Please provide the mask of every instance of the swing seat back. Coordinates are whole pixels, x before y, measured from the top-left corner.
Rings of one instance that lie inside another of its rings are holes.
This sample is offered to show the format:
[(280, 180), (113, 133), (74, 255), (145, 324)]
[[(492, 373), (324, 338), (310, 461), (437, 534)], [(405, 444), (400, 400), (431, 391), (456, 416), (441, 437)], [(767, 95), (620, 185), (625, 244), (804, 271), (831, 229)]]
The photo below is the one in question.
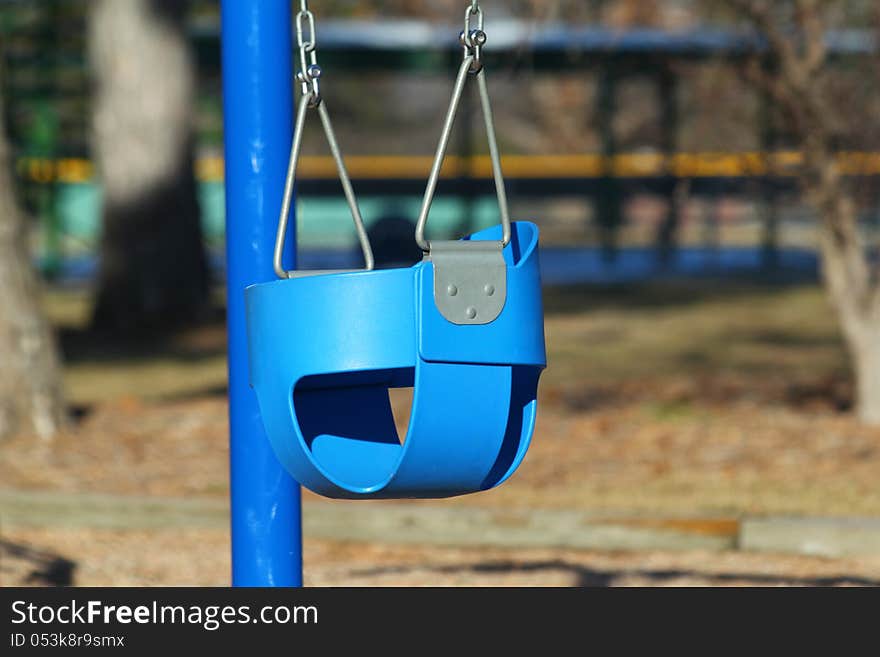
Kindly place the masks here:
[[(255, 391), (267, 434), (279, 461), (299, 483), (321, 495), (336, 498), (442, 498), (494, 488), (512, 475), (524, 458), (534, 430), (538, 379), (546, 364), (538, 251), (538, 229), (533, 223), (513, 222), (511, 240), (503, 251), (507, 294), (497, 318), (485, 324), (457, 324), (446, 319), (435, 302), (434, 263), (425, 260), (411, 268), (316, 275), (254, 285), (246, 290), (251, 384)], [(407, 434), (402, 441), (396, 431), (388, 390), (412, 386), (413, 400)], [(473, 241), (501, 241), (502, 227), (497, 226), (467, 238)]]

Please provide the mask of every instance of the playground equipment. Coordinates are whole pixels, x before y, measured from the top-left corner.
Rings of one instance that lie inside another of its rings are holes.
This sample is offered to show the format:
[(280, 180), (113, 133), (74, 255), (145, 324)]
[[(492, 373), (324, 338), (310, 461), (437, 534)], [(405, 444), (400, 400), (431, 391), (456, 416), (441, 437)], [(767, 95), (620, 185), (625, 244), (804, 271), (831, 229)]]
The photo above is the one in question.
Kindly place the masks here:
[[(424, 252), (424, 260), (412, 268), (374, 271), (372, 251), (321, 91), (314, 17), (303, 0), (296, 18), (301, 90), (273, 250), (272, 271), (281, 280), (266, 283), (265, 180), (259, 180), (260, 224), (250, 235), (258, 246), (247, 258), (264, 258), (251, 280), (233, 274), (230, 281), (230, 311), (246, 316), (251, 383), (268, 440), (278, 460), (297, 482), (323, 495), (340, 498), (447, 497), (489, 489), (505, 481), (522, 462), (534, 431), (538, 379), (546, 364), (538, 254), (538, 230), (532, 223), (511, 223), (483, 65), (483, 13), (476, 0), (467, 7), (461, 41), (464, 53), (415, 231), (415, 240)], [(360, 271), (300, 271), (285, 264), (295, 260), (287, 232), (305, 121), (311, 109), (318, 111), (360, 241), (365, 267)], [(502, 224), (459, 241), (428, 241), (424, 232), (462, 93), (469, 78), (478, 82)], [(403, 442), (396, 432), (388, 392), (391, 387), (415, 388), (409, 429)], [(246, 556), (236, 557), (236, 506), (252, 507), (253, 498), (236, 497), (236, 447), (247, 439), (236, 432), (233, 397), (233, 563), (258, 556), (248, 544)], [(245, 282), (246, 312), (231, 303), (239, 282)], [(271, 523), (263, 504), (257, 509), (256, 522)], [(264, 6), (254, 3), (245, 19), (260, 15)], [(257, 483), (238, 467), (238, 476), (251, 486)], [(283, 523), (300, 525), (295, 510)], [(243, 15), (230, 8), (223, 22)], [(277, 535), (255, 537), (269, 544)], [(249, 580), (261, 579), (260, 572), (249, 572)], [(257, 449), (265, 471), (265, 454)], [(230, 259), (237, 247), (229, 245)], [(296, 545), (294, 561), (301, 559)], [(272, 152), (274, 174), (277, 154)]]
[[(462, 43), (465, 51), (417, 224), (415, 239), (425, 252), (424, 261), (412, 268), (373, 272), (372, 252), (319, 85), (321, 70), (317, 63), (314, 18), (304, 2), (296, 20), (301, 64), (298, 78), (302, 87), (274, 252), (273, 268), (281, 280), (252, 286), (246, 290), (251, 376), (267, 434), (280, 461), (299, 483), (324, 496), (342, 498), (389, 497), (448, 497), (492, 488), (508, 478), (524, 458), (534, 427), (538, 378), (546, 364), (536, 226), (510, 221), (481, 52), (485, 39), (482, 11), (476, 3), (467, 8)], [(283, 264), (284, 245), (305, 120), (311, 108), (319, 113), (365, 255), (364, 272), (287, 271)], [(502, 225), (455, 242), (430, 242), (424, 237), (428, 216), (461, 96), (469, 77), (477, 79), (492, 159)], [(387, 389), (413, 386), (414, 396), (409, 429), (403, 444), (397, 435)]]

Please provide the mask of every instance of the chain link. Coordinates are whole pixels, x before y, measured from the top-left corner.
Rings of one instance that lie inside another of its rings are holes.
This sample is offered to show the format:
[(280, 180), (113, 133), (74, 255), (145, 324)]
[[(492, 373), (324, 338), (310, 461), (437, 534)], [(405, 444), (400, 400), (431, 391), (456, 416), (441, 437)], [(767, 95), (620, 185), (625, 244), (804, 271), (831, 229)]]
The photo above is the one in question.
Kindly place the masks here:
[[(470, 70), (471, 75), (479, 73), (483, 66), (482, 59), (482, 49), (487, 40), (487, 36), (483, 29), (484, 27), (484, 15), (477, 0), (472, 0), (471, 4), (465, 11), (464, 29), (460, 35), (460, 41), (464, 49), (464, 58), (472, 57), (472, 62)], [(472, 27), (472, 18), (476, 16), (476, 28)]]
[(319, 80), (322, 74), (322, 69), (317, 63), (317, 38), (316, 23), (314, 15), (309, 9), (307, 0), (300, 0), (300, 9), (295, 18), (297, 43), (299, 51), (300, 69), (297, 73), (297, 78), (301, 84), (302, 94), (309, 106), (316, 107), (321, 103), (321, 97)]

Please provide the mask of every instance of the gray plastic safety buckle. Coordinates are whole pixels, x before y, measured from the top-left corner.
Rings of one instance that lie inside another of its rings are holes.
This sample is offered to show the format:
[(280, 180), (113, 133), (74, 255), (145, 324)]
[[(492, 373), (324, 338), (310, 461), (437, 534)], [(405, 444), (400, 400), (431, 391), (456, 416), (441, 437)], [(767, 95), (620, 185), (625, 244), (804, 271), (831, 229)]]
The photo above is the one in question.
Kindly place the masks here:
[(433, 263), (434, 273), (434, 302), (444, 319), (458, 325), (484, 325), (492, 322), (500, 315), (506, 303), (507, 285), (507, 266), (502, 254), (502, 243), (490, 241), (431, 241), (430, 252), (425, 254), (424, 259)]

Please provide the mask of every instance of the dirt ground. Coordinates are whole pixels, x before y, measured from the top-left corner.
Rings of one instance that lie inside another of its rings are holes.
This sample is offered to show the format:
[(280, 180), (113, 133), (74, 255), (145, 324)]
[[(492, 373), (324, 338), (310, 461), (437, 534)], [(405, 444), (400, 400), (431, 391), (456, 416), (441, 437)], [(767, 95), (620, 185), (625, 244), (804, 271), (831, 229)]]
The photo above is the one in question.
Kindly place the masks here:
[[(548, 403), (541, 411), (535, 441), (524, 465), (510, 482), (495, 491), (453, 500), (450, 504), (568, 508), (592, 510), (729, 515), (745, 514), (880, 515), (880, 438), (876, 430), (862, 428), (846, 415), (829, 411), (799, 412), (784, 407), (768, 408), (747, 400), (727, 402), (662, 401), (658, 392), (647, 402), (648, 392), (616, 393), (627, 399), (599, 408), (573, 411)], [(98, 406), (77, 428), (50, 446), (35, 447), (25, 438), (3, 445), (0, 478), (6, 488), (171, 496), (219, 496), (228, 493), (225, 397), (215, 396), (165, 402), (126, 399)], [(678, 394), (671, 385), (665, 392), (684, 396), (697, 389), (683, 384)]]
[[(595, 552), (564, 550), (512, 550), (384, 545), (319, 541), (306, 539), (304, 544), (305, 584), (312, 586), (754, 586), (880, 586), (880, 558), (832, 559), (761, 554), (698, 552)], [(51, 581), (98, 586), (155, 586), (159, 585), (226, 586), (229, 580), (228, 533), (217, 530), (151, 531), (65, 530), (15, 530), (6, 539), (16, 545), (52, 546), (57, 553), (7, 555), (0, 563), (0, 584), (19, 583), (42, 585)], [(79, 562), (65, 564), (62, 555), (85, 555)]]
[[(499, 490), (451, 501), (447, 504), (686, 514), (880, 515), (880, 430), (860, 426), (849, 412), (852, 400), (846, 361), (833, 318), (819, 290), (811, 287), (702, 286), (550, 291), (547, 297), (548, 370), (542, 382), (538, 427), (530, 453), (517, 475)], [(94, 343), (80, 328), (85, 311), (81, 297), (57, 294), (49, 297), (49, 308), (62, 331), (68, 392), (79, 414), (75, 426), (51, 445), (37, 445), (27, 435), (0, 445), (0, 485), (4, 488), (172, 496), (225, 496), (228, 490), (224, 342), (223, 324), (213, 324), (163, 341), (111, 344)], [(308, 576), (314, 584), (570, 584), (598, 582), (614, 584), (762, 583), (875, 582), (880, 576), (871, 563), (735, 554), (618, 554), (486, 551), (341, 545), (311, 541), (307, 543)], [(227, 571), (225, 537), (219, 533), (96, 533), (53, 530), (1, 531), (0, 538), (78, 562), (75, 583), (225, 583)], [(399, 423), (406, 423), (406, 394), (394, 396)]]

